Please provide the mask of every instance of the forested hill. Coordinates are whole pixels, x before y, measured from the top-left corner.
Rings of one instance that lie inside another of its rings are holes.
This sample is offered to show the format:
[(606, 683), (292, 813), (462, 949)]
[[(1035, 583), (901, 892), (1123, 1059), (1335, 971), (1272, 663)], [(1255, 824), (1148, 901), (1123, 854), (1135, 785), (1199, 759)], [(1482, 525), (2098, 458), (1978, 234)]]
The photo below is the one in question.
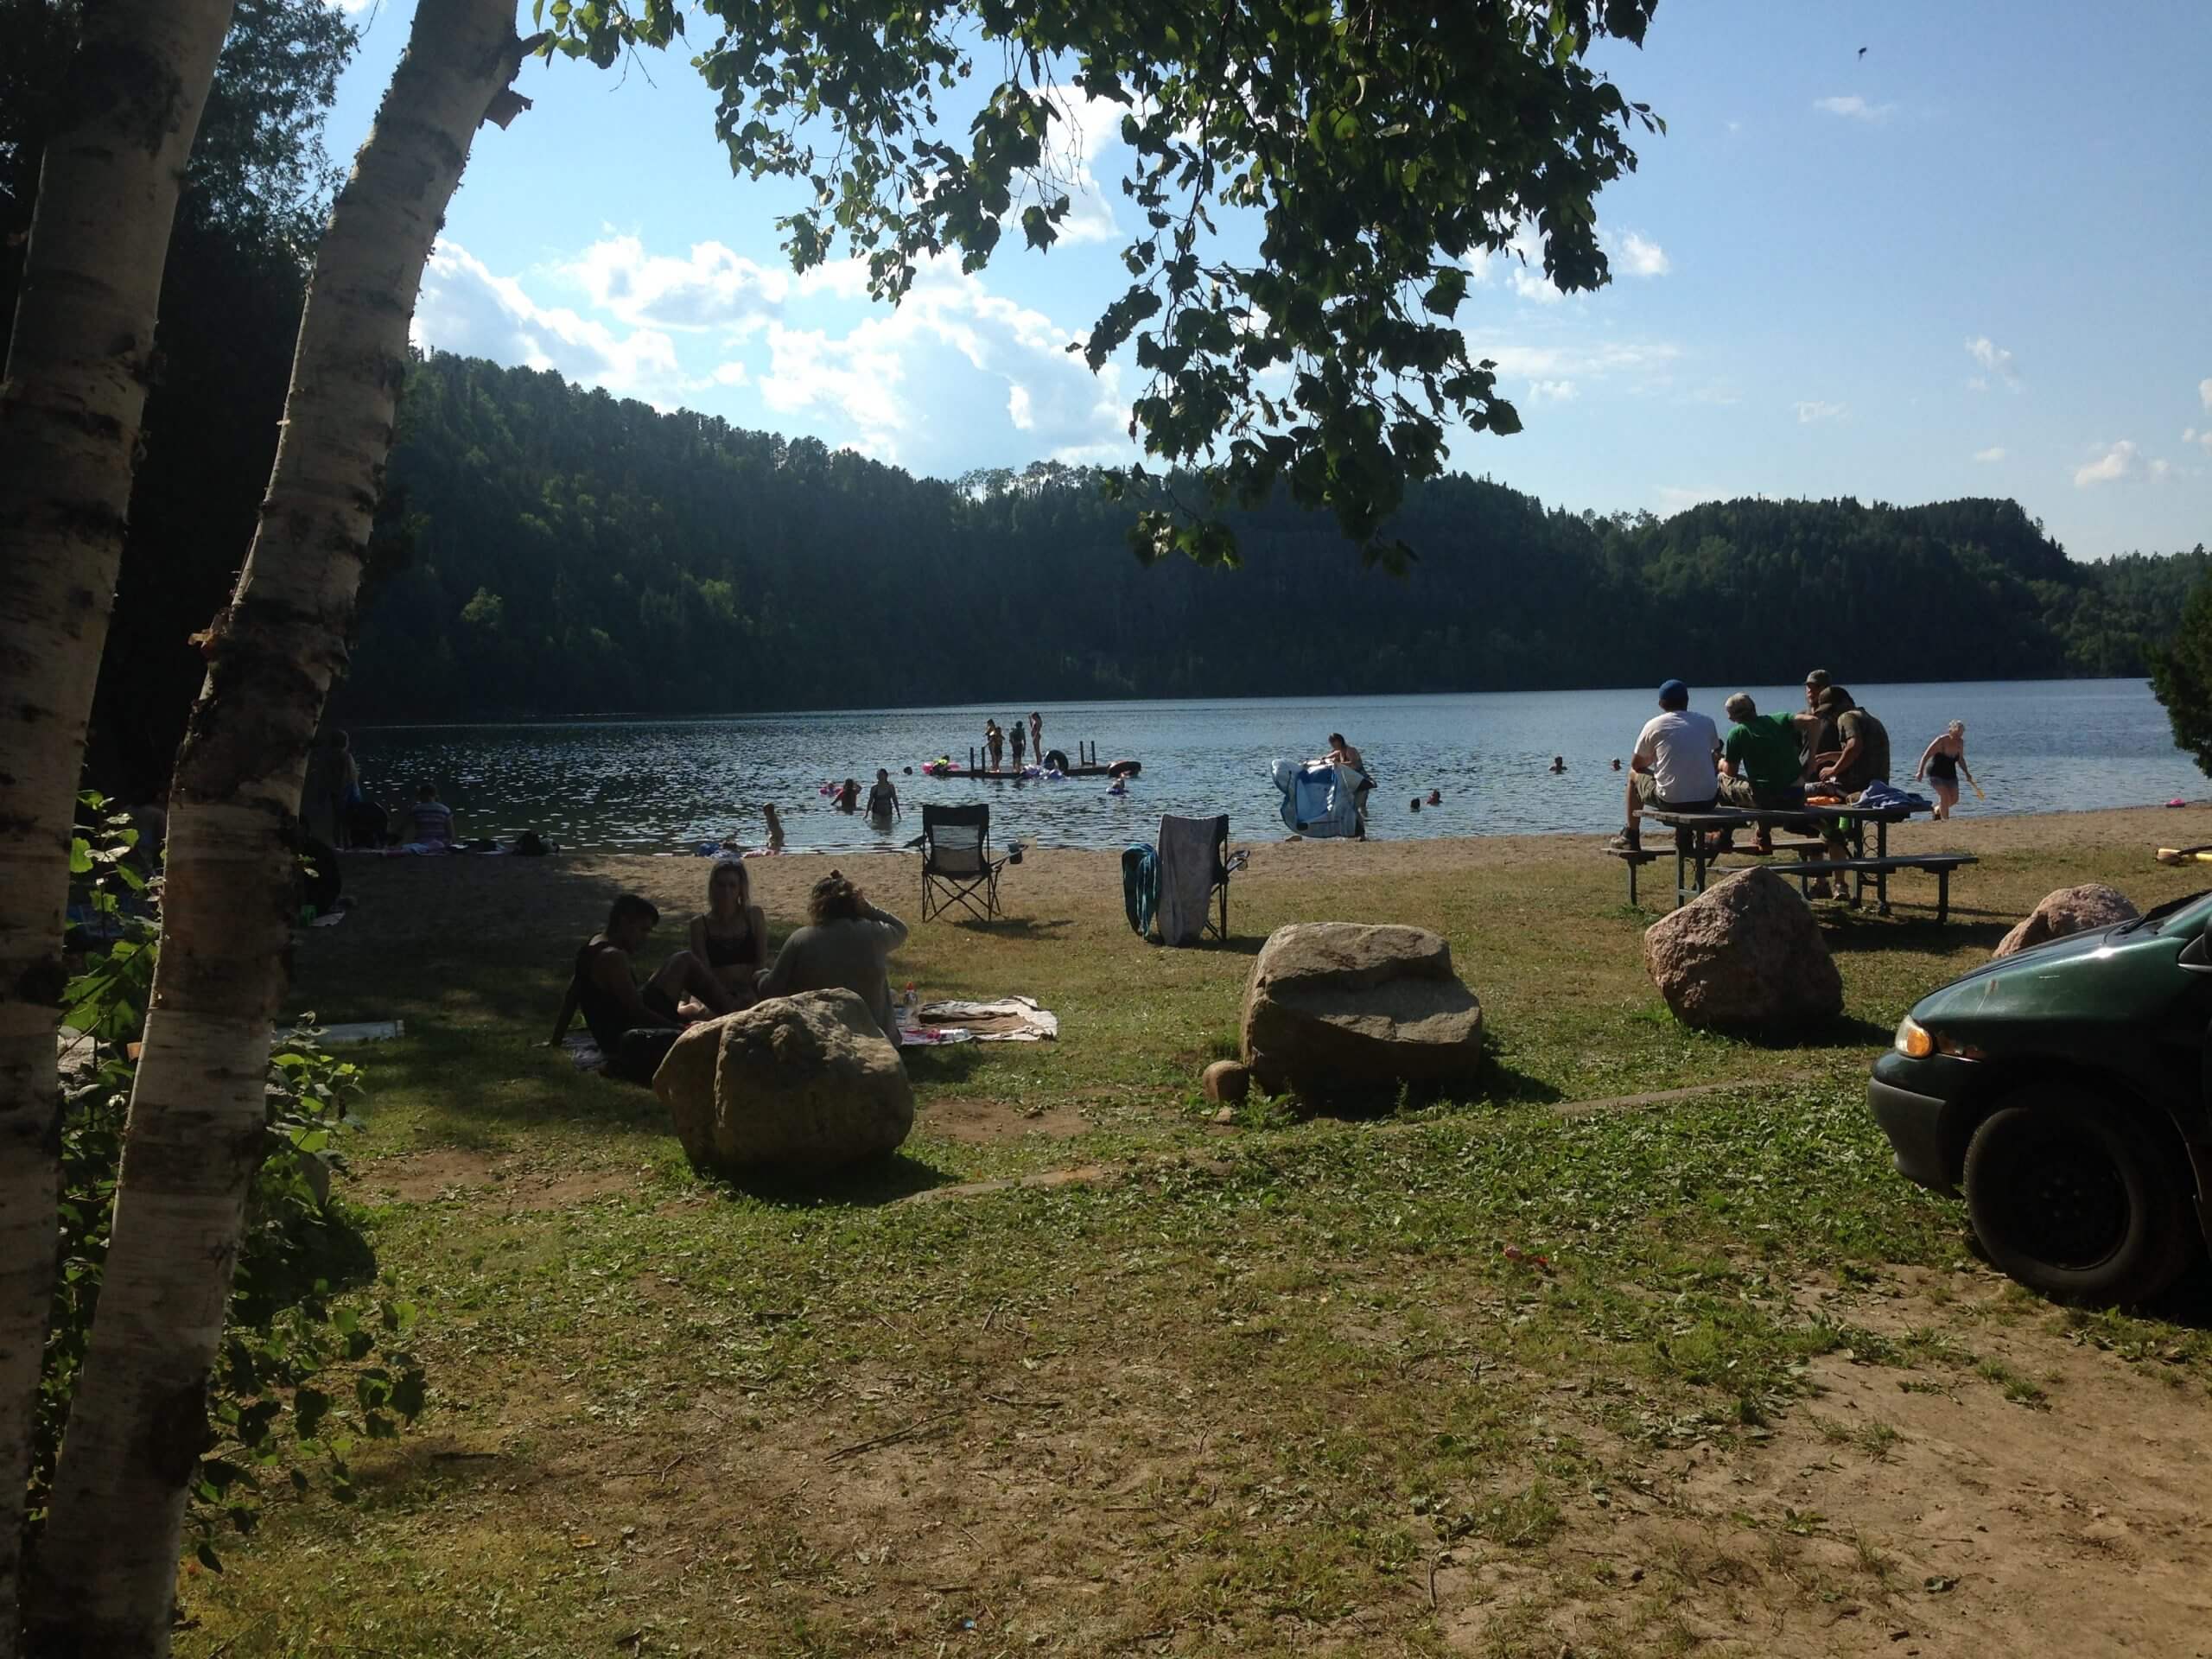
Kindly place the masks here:
[(1397, 526), (1421, 557), (1406, 579), (1363, 569), (1329, 520), (1286, 507), (1243, 515), (1241, 570), (1137, 565), (1122, 541), (1127, 509), (1104, 500), (1087, 473), (1050, 465), (950, 482), (918, 478), (855, 455), (574, 388), (555, 375), (436, 354), (416, 366), (406, 392), (372, 603), (340, 713), (352, 721), (601, 711), (696, 712), (1012, 699), (1426, 691), (1634, 684), (1678, 674), (1700, 683), (1791, 682), (1815, 662), (1857, 681), (2142, 673), (2144, 644), (2170, 632), (2205, 553), (2075, 564), (2012, 501), (1971, 499), (1910, 508), (1835, 501), (1741, 500), (1702, 505), (1669, 518), (1569, 513), (1498, 485), (1453, 475), (1414, 491)]

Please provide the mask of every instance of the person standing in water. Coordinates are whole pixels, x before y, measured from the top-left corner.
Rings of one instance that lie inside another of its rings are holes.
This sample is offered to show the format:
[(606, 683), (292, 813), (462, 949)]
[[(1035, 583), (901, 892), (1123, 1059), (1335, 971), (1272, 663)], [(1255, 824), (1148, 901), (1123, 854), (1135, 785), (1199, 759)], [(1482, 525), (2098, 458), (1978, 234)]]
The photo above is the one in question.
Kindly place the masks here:
[(1567, 768), (1562, 756), (1555, 755), (1548, 771), (1554, 774), (1564, 773)]
[(867, 815), (872, 819), (888, 820), (903, 816), (897, 791), (890, 782), (887, 769), (880, 768), (876, 774), (876, 781), (871, 788), (867, 800)]
[(1938, 822), (1948, 818), (1959, 802), (1958, 776), (1963, 772), (1971, 785), (1974, 780), (1965, 761), (1964, 721), (1954, 721), (1929, 745), (1914, 777), (1916, 782), (1924, 777), (1935, 791), (1938, 802), (1932, 817)]

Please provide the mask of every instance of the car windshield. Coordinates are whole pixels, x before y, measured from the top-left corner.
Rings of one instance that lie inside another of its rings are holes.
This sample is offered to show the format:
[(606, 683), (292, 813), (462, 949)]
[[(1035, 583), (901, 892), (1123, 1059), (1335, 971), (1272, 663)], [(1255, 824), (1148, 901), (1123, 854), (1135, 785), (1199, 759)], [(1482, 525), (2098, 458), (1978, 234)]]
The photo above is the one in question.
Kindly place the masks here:
[(2212, 889), (2176, 899), (2157, 906), (2139, 918), (2119, 930), (2120, 933), (2132, 933), (2142, 928), (2156, 935), (2171, 930), (2185, 931), (2192, 925), (2201, 925), (2208, 910), (2212, 910)]

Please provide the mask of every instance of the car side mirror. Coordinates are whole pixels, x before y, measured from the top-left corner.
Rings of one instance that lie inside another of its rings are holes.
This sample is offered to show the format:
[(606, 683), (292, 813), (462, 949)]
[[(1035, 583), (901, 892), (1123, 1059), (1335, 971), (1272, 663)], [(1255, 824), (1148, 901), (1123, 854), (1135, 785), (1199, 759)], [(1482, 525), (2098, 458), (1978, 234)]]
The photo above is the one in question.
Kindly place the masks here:
[(2183, 950), (2177, 959), (2178, 965), (2186, 971), (2200, 974), (2212, 974), (2212, 943), (2208, 943), (2208, 933), (2201, 931)]

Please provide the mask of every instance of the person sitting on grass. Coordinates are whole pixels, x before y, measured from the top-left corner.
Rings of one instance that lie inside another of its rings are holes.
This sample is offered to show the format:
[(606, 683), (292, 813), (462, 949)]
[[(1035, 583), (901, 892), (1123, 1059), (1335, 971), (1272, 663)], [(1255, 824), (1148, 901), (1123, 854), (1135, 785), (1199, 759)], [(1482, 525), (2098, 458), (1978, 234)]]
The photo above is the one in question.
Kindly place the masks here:
[(410, 844), (450, 849), (455, 840), (454, 816), (450, 808), (440, 800), (435, 785), (424, 782), (417, 788), (416, 803), (409, 810), (409, 832), (406, 838)]
[(734, 857), (719, 860), (710, 872), (708, 888), (709, 910), (691, 921), (689, 934), (690, 955), (706, 964), (730, 996), (734, 1007), (744, 1007), (753, 1003), (757, 975), (766, 963), (766, 930), (763, 909), (751, 900), (749, 872)]
[[(1753, 697), (1741, 691), (1726, 700), (1724, 712), (1732, 723), (1723, 742), (1719, 799), (1725, 804), (1751, 810), (1783, 810), (1802, 805), (1804, 792), (1799, 783), (1803, 745), (1821, 724), (1820, 716), (1811, 713), (1759, 715)], [(1771, 825), (1763, 822), (1757, 828), (1753, 850), (1763, 856), (1772, 853)]]
[(1626, 823), (1624, 831), (1609, 844), (1618, 850), (1640, 850), (1639, 814), (1643, 810), (1704, 811), (1714, 805), (1719, 786), (1716, 762), (1723, 749), (1716, 727), (1709, 717), (1688, 710), (1689, 688), (1679, 679), (1669, 679), (1658, 690), (1660, 713), (1643, 726), (1630, 760), (1630, 772), (1625, 795)]
[(579, 1014), (605, 1058), (604, 1074), (617, 1080), (647, 1084), (680, 1032), (705, 1013), (728, 1014), (736, 1004), (704, 963), (687, 950), (672, 953), (641, 989), (634, 977), (634, 959), (659, 921), (658, 908), (640, 895), (625, 893), (613, 901), (605, 928), (581, 946), (550, 1046), (558, 1046)]
[(758, 977), (757, 990), (763, 1000), (813, 989), (846, 988), (861, 997), (887, 1039), (895, 1046), (900, 1041), (889, 987), (887, 957), (906, 941), (909, 930), (900, 919), (868, 904), (861, 889), (835, 869), (814, 884), (809, 900), (809, 922), (787, 937), (773, 963)]

